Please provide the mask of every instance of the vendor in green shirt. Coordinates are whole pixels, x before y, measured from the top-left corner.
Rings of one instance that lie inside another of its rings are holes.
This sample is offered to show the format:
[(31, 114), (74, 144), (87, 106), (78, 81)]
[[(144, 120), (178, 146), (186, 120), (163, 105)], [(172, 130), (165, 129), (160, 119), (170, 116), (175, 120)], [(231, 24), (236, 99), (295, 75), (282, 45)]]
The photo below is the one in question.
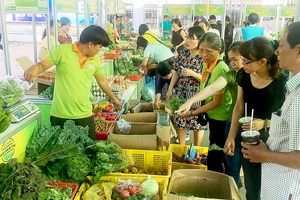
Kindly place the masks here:
[(95, 138), (95, 127), (94, 120), (92, 116), (92, 106), (90, 99), (91, 78), (94, 76), (98, 84), (111, 100), (115, 107), (121, 107), (121, 101), (115, 97), (104, 77), (102, 68), (98, 54), (102, 46), (107, 46), (110, 44), (110, 40), (106, 32), (99, 26), (92, 25), (82, 31), (79, 42), (73, 44), (59, 45), (49, 52), (46, 58), (26, 70), (24, 75), (25, 81), (34, 82), (37, 76), (54, 65), (56, 65), (56, 73), (54, 95), (50, 116), (51, 126), (63, 126), (64, 122), (70, 119), (74, 120), (77, 125), (89, 127), (89, 133), (91, 138)]
[[(171, 65), (173, 64), (174, 60), (174, 55), (169, 48), (164, 45), (160, 43), (150, 43), (143, 37), (139, 36), (137, 39), (137, 44), (138, 48), (144, 51), (144, 58), (142, 64), (139, 65), (139, 69), (143, 69), (147, 67), (152, 64), (161, 62), (165, 62)], [(152, 61), (148, 62), (150, 58), (151, 60)], [(149, 76), (151, 76), (150, 73)], [(154, 72), (156, 71), (155, 69)]]
[[(178, 113), (186, 113), (190, 111), (192, 104), (202, 101), (213, 95), (227, 86), (230, 92), (232, 99), (232, 104), (231, 104), (227, 122), (225, 130), (225, 136), (227, 139), (231, 123), (231, 119), (234, 106), (237, 99), (237, 93), (238, 85), (236, 79), (237, 72), (243, 67), (243, 62), (240, 54), (238, 50), (239, 46), (243, 43), (240, 41), (234, 43), (229, 47), (228, 52), (228, 56), (231, 64), (232, 70), (229, 71), (223, 74), (212, 84), (208, 86), (202, 90), (196, 95), (184, 104), (179, 108)], [(233, 177), (237, 185), (239, 185), (240, 177), (241, 160), (240, 162), (241, 151), (238, 150), (241, 149), (241, 144), (240, 137), (236, 137), (235, 147), (236, 149), (234, 155), (227, 157), (228, 169), (228, 175)], [(240, 134), (242, 130), (240, 128), (239, 133)]]

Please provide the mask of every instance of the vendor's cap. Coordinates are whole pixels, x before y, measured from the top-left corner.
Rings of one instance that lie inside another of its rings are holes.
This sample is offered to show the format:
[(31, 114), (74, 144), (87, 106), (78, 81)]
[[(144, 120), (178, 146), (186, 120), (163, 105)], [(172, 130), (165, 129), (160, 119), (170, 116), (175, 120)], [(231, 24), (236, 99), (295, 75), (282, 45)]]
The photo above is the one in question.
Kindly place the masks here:
[(210, 18), (209, 23), (210, 25), (214, 25), (217, 24), (216, 21), (217, 20), (211, 19)]

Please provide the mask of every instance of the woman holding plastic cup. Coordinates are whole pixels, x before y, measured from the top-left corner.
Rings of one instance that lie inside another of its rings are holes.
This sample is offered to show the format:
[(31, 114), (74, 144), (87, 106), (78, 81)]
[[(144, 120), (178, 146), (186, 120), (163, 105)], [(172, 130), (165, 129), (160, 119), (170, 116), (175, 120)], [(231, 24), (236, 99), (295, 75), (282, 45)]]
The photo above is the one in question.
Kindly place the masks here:
[[(251, 116), (252, 108), (254, 111), (254, 116), (252, 130), (260, 132), (260, 139), (266, 141), (268, 137), (268, 130), (270, 123), (271, 114), (279, 109), (283, 104), (285, 97), (285, 84), (287, 80), (287, 76), (281, 73), (275, 52), (278, 46), (278, 41), (271, 41), (263, 37), (257, 37), (250, 40), (246, 41), (239, 47), (239, 51), (242, 57), (244, 67), (237, 73), (238, 91), (237, 99), (232, 116), (232, 122), (227, 140), (224, 147), (227, 151), (227, 153), (234, 153), (235, 145), (235, 141), (240, 125), (238, 120), (244, 116), (245, 103), (247, 103), (247, 116)], [(251, 163), (241, 156), (241, 160), (244, 173), (245, 180), (246, 196), (247, 200), (256, 200), (260, 199), (261, 178), (261, 163)], [(250, 131), (250, 123), (243, 123), (241, 128), (245, 131)]]

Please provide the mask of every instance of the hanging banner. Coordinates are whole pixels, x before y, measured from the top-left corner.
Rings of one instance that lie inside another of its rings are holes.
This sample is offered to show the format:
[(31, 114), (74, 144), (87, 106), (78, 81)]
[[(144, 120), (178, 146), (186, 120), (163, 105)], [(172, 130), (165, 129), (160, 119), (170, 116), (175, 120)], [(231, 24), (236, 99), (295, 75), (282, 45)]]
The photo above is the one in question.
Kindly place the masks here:
[(224, 9), (223, 5), (210, 5), (209, 8), (209, 15), (212, 15), (223, 16)]
[(280, 17), (284, 17), (291, 18), (295, 15), (295, 7), (281, 7), (280, 10)]
[(274, 6), (261, 6), (247, 5), (246, 10), (246, 14), (247, 16), (251, 14), (252, 13), (256, 13), (261, 17), (272, 17), (276, 16), (276, 7)]
[(49, 7), (47, 5), (48, 1), (46, 0), (4, 0), (4, 9), (7, 11), (21, 11), (34, 12), (39, 11), (44, 12), (48, 10), (47, 8)]
[(194, 14), (197, 15), (207, 15), (207, 5), (205, 4), (200, 5), (202, 4), (198, 5), (200, 4), (196, 5), (195, 4), (194, 10)]
[(88, 13), (93, 13), (97, 14), (98, 12), (98, 0), (88, 0), (87, 3), (87, 7)]
[(72, 12), (77, 13), (78, 11), (78, 4), (77, 0), (56, 0), (56, 7), (58, 12), (67, 12), (74, 13)]
[(116, 14), (116, 0), (106, 0), (105, 6), (106, 10), (106, 13), (109, 14)]
[(118, 0), (118, 14), (126, 14), (126, 3), (120, 0)]
[(167, 4), (169, 5), (163, 5), (163, 15), (191, 15), (191, 7), (192, 9), (191, 5), (173, 5)]

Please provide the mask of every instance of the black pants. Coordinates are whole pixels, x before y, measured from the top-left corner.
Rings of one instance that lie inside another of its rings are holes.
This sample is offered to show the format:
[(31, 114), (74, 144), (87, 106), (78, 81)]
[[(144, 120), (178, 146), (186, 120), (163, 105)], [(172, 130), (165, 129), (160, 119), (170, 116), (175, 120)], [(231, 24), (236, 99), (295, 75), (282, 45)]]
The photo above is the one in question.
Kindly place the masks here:
[[(222, 148), (224, 147), (226, 141), (225, 138), (225, 133), (226, 121), (220, 121), (212, 119), (208, 117), (206, 118), (208, 118), (210, 134), (209, 138), (210, 142), (210, 145), (215, 144)], [(207, 163), (208, 170), (210, 170), (222, 173), (227, 172), (227, 165), (224, 152), (222, 151), (217, 151), (213, 150), (208, 152)]]
[[(246, 196), (247, 200), (260, 200), (261, 186), (261, 163), (252, 163), (248, 160), (250, 159), (245, 159), (243, 156), (243, 154), (241, 154), (241, 161), (243, 169), (244, 175), (244, 179), (246, 192)], [(260, 133), (260, 139), (264, 142), (266, 142), (269, 136), (268, 130), (261, 130)]]
[(78, 119), (69, 119), (59, 118), (52, 116), (50, 118), (51, 125), (54, 126), (60, 126), (62, 129), (64, 124), (67, 120), (73, 120), (77, 126), (81, 126), (84, 127), (88, 126), (89, 128), (89, 137), (93, 139), (96, 139), (96, 135), (95, 128), (94, 118), (92, 116), (90, 117)]

